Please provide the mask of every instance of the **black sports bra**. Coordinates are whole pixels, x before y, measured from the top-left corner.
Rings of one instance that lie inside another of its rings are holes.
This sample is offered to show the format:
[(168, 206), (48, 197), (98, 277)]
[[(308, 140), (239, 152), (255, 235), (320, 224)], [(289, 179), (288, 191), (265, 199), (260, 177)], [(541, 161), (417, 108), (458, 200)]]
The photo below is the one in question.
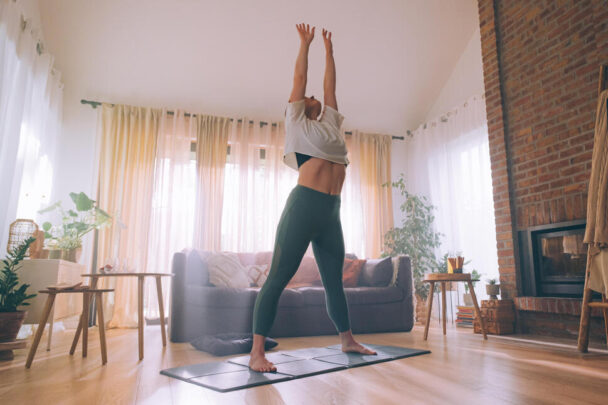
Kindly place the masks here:
[[(312, 156), (295, 152), (298, 168), (299, 168), (308, 160), (312, 157)], [(345, 164), (346, 167), (349, 164)]]

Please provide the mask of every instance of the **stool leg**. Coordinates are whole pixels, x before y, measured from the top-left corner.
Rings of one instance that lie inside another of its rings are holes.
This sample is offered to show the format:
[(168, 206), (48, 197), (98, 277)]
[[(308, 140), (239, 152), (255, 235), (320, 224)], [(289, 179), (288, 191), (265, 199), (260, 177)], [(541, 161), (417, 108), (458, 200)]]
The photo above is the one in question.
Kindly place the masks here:
[(431, 314), (433, 297), (434, 291), (434, 282), (430, 281), (430, 289), (429, 294), (427, 298), (427, 308), (426, 321), (424, 335), (424, 340), (427, 340), (430, 323)]
[(88, 342), (88, 338), (89, 306), (89, 293), (85, 291), (83, 294), (83, 301), (82, 324), (82, 356), (85, 357), (87, 356)]
[(162, 342), (164, 347), (166, 346), (166, 332), (164, 312), (164, 307), (162, 291), (162, 285), (160, 276), (156, 276), (157, 297), (159, 308), (160, 322), (162, 338)]
[(96, 302), (97, 312), (99, 333), (101, 350), (102, 360), (102, 365), (105, 365), (107, 362), (107, 352), (105, 332), (105, 325), (103, 313), (102, 298), (102, 293), (97, 291), (95, 300)]
[(143, 337), (144, 339), (143, 333), (144, 325), (143, 306), (144, 284), (144, 276), (138, 276), (138, 334), (139, 356), (139, 360), (142, 360), (144, 356), (144, 344)]
[(39, 343), (41, 339), (45, 326), (54, 303), (55, 295), (54, 293), (49, 293), (43, 311), (38, 328), (31, 346), (28, 355), (25, 366), (26, 368), (30, 368), (37, 349)]
[(442, 306), (442, 316), (443, 318), (442, 323), (443, 331), (443, 335), (446, 335), (446, 316), (447, 312), (446, 297), (446, 293), (445, 288), (446, 290), (446, 283), (441, 281)]
[(473, 284), (471, 281), (468, 281), (469, 288), (471, 292), (472, 299), (474, 304), (475, 312), (480, 321), (480, 324), (483, 336), (486, 341), (487, 339), (486, 330), (485, 326), (485, 322), (480, 312)]
[(69, 354), (72, 355), (74, 354), (82, 329), (83, 321), (82, 314), (81, 314), (77, 328), (71, 347)]

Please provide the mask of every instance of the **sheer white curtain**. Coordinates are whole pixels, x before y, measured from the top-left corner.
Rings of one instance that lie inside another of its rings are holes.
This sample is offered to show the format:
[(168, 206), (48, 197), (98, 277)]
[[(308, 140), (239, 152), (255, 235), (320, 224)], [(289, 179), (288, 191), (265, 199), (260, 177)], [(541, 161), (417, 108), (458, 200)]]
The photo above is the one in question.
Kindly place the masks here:
[(37, 210), (49, 203), (53, 177), (53, 164), (55, 159), (54, 146), (60, 130), (63, 91), (60, 76), (53, 68), (53, 59), (51, 55), (44, 53), (38, 31), (24, 18), (18, 2), (10, 1), (0, 1), (0, 187), (5, 197), (0, 199), (0, 246), (6, 246), (9, 225), (16, 217), (37, 219)]
[[(196, 191), (196, 159), (191, 147), (196, 138), (195, 127), (190, 124), (190, 116), (177, 109), (172, 116), (163, 111), (160, 122), (155, 163), (154, 182), (148, 248), (148, 259), (147, 272), (162, 273), (170, 273), (173, 254), (193, 244)], [(153, 281), (146, 284), (145, 302), (146, 316), (150, 318), (159, 317), (156, 285)], [(169, 278), (163, 278), (164, 304), (167, 309), (170, 282)]]
[[(491, 172), (485, 104), (485, 99), (481, 96), (475, 96), (445, 115), (423, 125), (415, 131), (412, 139), (408, 140), (408, 172), (406, 177), (408, 190), (414, 193), (426, 195), (435, 207), (435, 229), (444, 234), (441, 247), (437, 252), (438, 257), (448, 252), (461, 252), (470, 262), (467, 267), (476, 270), (482, 274), (482, 280), (489, 278), (498, 278), (498, 266)], [(477, 283), (476, 292), (481, 297), (485, 297), (485, 282)]]
[[(222, 233), (221, 250), (243, 252), (271, 251), (274, 246), (274, 236), (283, 207), (291, 190), (297, 183), (298, 173), (283, 163), (284, 131), (283, 123), (266, 124), (246, 118), (233, 121), (228, 139), (230, 151), (226, 163), (222, 220)], [(311, 247), (306, 254), (312, 255)]]

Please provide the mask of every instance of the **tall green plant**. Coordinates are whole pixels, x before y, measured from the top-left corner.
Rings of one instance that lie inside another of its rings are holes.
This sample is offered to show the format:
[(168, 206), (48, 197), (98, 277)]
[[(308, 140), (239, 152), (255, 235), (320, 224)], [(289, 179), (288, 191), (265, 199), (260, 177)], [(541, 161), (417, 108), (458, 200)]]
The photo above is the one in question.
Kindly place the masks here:
[(0, 274), (0, 312), (15, 312), (19, 306), (26, 306), (30, 304), (25, 301), (35, 297), (36, 293), (28, 295), (26, 291), (30, 284), (23, 284), (17, 287), (19, 283), (17, 273), (16, 273), (19, 268), (19, 264), (24, 258), (29, 247), (36, 239), (31, 237), (24, 241), (21, 245), (14, 248), (7, 256), (7, 258), (2, 260), (3, 268)]
[(420, 196), (407, 192), (403, 175), (401, 174), (399, 180), (395, 182), (382, 184), (385, 186), (392, 186), (398, 190), (405, 200), (400, 206), (400, 210), (404, 215), (401, 227), (391, 228), (384, 236), (385, 249), (383, 256), (402, 254), (408, 254), (411, 261), (414, 279), (415, 291), (421, 298), (426, 299), (429, 288), (428, 283), (423, 282), (424, 274), (435, 272), (439, 268), (440, 264), (435, 255), (435, 249), (440, 246), (440, 240), (441, 234), (433, 230), (434, 217), (433, 213), (434, 207), (425, 196)]

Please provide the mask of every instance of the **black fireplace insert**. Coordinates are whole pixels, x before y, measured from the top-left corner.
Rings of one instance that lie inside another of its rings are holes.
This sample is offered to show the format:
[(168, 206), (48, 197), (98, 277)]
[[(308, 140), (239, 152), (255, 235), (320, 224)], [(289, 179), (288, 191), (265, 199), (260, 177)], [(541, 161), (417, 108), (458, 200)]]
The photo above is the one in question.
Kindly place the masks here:
[(581, 220), (532, 227), (519, 232), (520, 264), (523, 294), (527, 296), (582, 297), (584, 285), (587, 253), (586, 247), (583, 243), (586, 221)]

